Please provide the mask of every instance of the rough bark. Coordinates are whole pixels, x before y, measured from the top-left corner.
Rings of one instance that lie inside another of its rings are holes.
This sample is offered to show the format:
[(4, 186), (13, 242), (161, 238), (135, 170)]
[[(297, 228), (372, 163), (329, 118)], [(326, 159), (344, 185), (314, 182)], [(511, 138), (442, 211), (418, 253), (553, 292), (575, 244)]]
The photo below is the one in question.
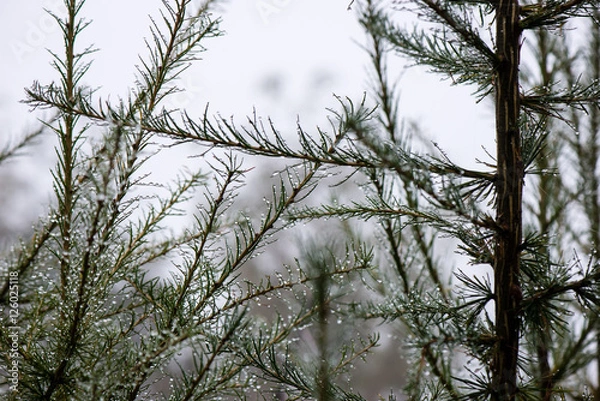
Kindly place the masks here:
[(517, 392), (517, 365), (519, 346), (520, 309), (521, 291), (519, 279), (520, 261), (520, 249), (522, 238), (522, 189), (524, 176), (519, 125), (519, 82), (518, 73), (521, 31), (519, 25), (519, 0), (500, 0), (497, 7), (496, 18), (497, 69), (495, 78), (496, 94), (497, 174), (497, 231), (494, 269), (496, 306), (496, 330), (497, 342), (494, 352), (492, 369), (493, 401), (514, 400)]

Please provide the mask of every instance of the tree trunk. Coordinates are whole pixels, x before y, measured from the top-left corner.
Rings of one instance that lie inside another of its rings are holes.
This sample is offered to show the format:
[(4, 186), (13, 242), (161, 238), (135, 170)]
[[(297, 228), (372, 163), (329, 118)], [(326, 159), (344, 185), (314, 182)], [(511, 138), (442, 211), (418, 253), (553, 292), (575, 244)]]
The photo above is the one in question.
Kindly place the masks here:
[(517, 390), (517, 363), (519, 347), (519, 339), (521, 290), (519, 281), (520, 259), (520, 249), (522, 238), (522, 189), (524, 176), (519, 125), (519, 82), (518, 73), (520, 46), (519, 7), (518, 0), (499, 0), (496, 17), (497, 28), (496, 37), (498, 62), (495, 80), (496, 96), (497, 174), (497, 231), (494, 267), (496, 306), (496, 330), (497, 340), (494, 352), (492, 369), (493, 401), (514, 400)]

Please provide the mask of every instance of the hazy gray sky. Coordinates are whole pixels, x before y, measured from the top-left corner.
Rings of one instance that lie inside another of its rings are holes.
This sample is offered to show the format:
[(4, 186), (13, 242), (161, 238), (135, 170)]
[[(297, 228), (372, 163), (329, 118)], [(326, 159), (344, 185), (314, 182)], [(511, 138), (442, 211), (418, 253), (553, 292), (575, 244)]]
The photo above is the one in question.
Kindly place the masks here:
[[(222, 12), (224, 36), (210, 40), (204, 58), (183, 76), (181, 84), (188, 91), (171, 99), (171, 105), (201, 111), (209, 101), (212, 111), (228, 116), (234, 114), (241, 117), (252, 112), (254, 106), (261, 115), (271, 115), (283, 129), (292, 128), (298, 115), (307, 128), (326, 121), (325, 107), (336, 106), (332, 93), (358, 100), (367, 88), (367, 59), (359, 44), (365, 40), (357, 21), (355, 12), (347, 10), (349, 0), (238, 0), (223, 2)], [(62, 0), (3, 0), (0, 4), (0, 50), (2, 57), (0, 72), (4, 78), (0, 83), (0, 122), (4, 130), (3, 139), (8, 135), (18, 135), (35, 121), (27, 113), (27, 107), (17, 102), (24, 97), (23, 90), (37, 78), (44, 84), (57, 77), (49, 65), (48, 48), (60, 53), (62, 44), (59, 30), (43, 9), (59, 10)], [(493, 139), (492, 113), (489, 105), (476, 105), (468, 88), (451, 87), (436, 76), (411, 67), (401, 79), (401, 112), (404, 117), (417, 121), (425, 133), (440, 144), (451, 155), (470, 165), (475, 157), (485, 158), (480, 144), (491, 146)], [(88, 0), (81, 15), (94, 21), (80, 38), (80, 46), (95, 45), (98, 49), (86, 83), (101, 88), (99, 94), (115, 99), (133, 86), (135, 68), (139, 54), (144, 55), (143, 38), (148, 36), (148, 15), (157, 15), (160, 0)], [(400, 76), (403, 69), (397, 68), (390, 73)]]

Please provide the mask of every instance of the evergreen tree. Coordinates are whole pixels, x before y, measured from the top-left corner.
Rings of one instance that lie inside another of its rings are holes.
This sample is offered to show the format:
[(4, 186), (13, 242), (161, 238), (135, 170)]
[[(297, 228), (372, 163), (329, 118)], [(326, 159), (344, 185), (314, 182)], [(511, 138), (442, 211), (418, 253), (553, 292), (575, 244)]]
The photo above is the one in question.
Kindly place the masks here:
[[(562, 143), (555, 152), (562, 158), (555, 163), (562, 176), (572, 178), (554, 186), (555, 190), (560, 187), (561, 194), (555, 197), (563, 199), (560, 213), (565, 214), (573, 221), (581, 221), (581, 225), (568, 225), (557, 236), (562, 239), (564, 255), (574, 255), (572, 265), (581, 270), (597, 263), (598, 253), (598, 226), (600, 219), (598, 197), (598, 164), (599, 160), (598, 141), (599, 113), (597, 104), (590, 107), (580, 108), (573, 108), (554, 121), (555, 130)], [(566, 35), (556, 35), (552, 38), (544, 38), (545, 44), (539, 47), (547, 53), (549, 61), (553, 59), (552, 74), (558, 76), (554, 81), (562, 81), (570, 87), (596, 84), (600, 78), (600, 38), (597, 24), (599, 11), (597, 7), (592, 11), (592, 19), (580, 24), (581, 30), (573, 47)], [(575, 320), (583, 323), (578, 331), (572, 330), (569, 334), (572, 344), (568, 347), (570, 363), (579, 367), (580, 386), (585, 386), (594, 400), (600, 398), (600, 385), (598, 373), (594, 374), (587, 368), (594, 360), (598, 367), (598, 321), (596, 311), (577, 310)], [(558, 366), (553, 368), (547, 384), (553, 383), (562, 370)], [(556, 349), (555, 353), (559, 353), (563, 344), (560, 338), (553, 342)]]
[[(276, 173), (271, 194), (266, 194), (263, 210), (251, 215), (237, 198), (251, 169), (235, 150), (271, 156), (291, 151), (277, 132), (267, 143), (258, 120), (253, 120), (247, 134), (228, 144), (227, 132), (238, 132), (230, 122), (203, 115), (197, 121), (182, 113), (181, 126), (176, 121), (179, 111), (164, 109), (164, 100), (177, 91), (176, 78), (203, 52), (206, 41), (219, 35), (218, 20), (211, 18), (211, 1), (198, 6), (189, 0), (164, 1), (160, 20), (152, 20), (146, 55), (141, 60), (136, 83), (129, 96), (114, 103), (96, 97), (94, 88), (85, 84), (94, 48), (79, 45), (78, 39), (90, 22), (83, 18), (85, 1), (65, 0), (64, 9), (52, 13), (63, 34), (64, 50), (53, 54), (58, 81), (48, 84), (37, 82), (26, 92), (31, 107), (53, 109), (59, 116), (45, 124), (58, 141), (53, 185), (55, 200), (29, 240), (3, 254), (2, 271), (5, 277), (0, 292), (4, 312), (0, 331), (3, 399), (26, 400), (202, 400), (259, 396), (267, 398), (286, 393), (289, 399), (356, 398), (333, 379), (344, 374), (351, 362), (373, 348), (377, 337), (350, 338), (335, 352), (326, 349), (329, 311), (340, 308), (340, 283), (370, 265), (370, 250), (352, 246), (339, 253), (332, 246), (315, 250), (324, 257), (310, 255), (254, 281), (242, 279), (246, 269), (291, 221), (285, 218), (291, 208), (309, 196), (318, 182), (329, 173), (323, 163), (312, 159), (333, 154), (337, 144), (322, 133), (323, 149), (307, 134), (301, 134), (306, 146), (321, 153), (301, 157)], [(200, 164), (188, 159), (173, 182), (159, 182), (151, 173), (153, 161), (197, 135), (200, 130), (208, 133), (190, 141), (199, 144)], [(297, 339), (315, 322), (319, 325), (318, 350), (314, 358), (307, 358)], [(272, 303), (274, 298), (286, 300), (273, 317), (259, 318), (260, 303)], [(341, 120), (337, 123), (335, 136), (341, 141), (347, 132)], [(14, 154), (21, 144), (0, 154), (2, 160)], [(188, 225), (177, 232), (183, 216)], [(23, 146), (35, 136), (24, 139)]]
[[(423, 0), (410, 2), (368, 2), (363, 13), (363, 24), (384, 46), (451, 79), (455, 83), (475, 86), (478, 100), (492, 99), (496, 112), (496, 154), (479, 172), (465, 169), (444, 156), (390, 155), (389, 149), (402, 148), (388, 128), (383, 130), (386, 139), (395, 144), (382, 148), (380, 140), (371, 139), (371, 149), (396, 165), (399, 173), (413, 164), (407, 183), (417, 187), (423, 202), (420, 208), (410, 207), (408, 200), (394, 201), (422, 213), (421, 218), (405, 224), (427, 224), (440, 233), (448, 233), (460, 241), (459, 249), (470, 258), (472, 265), (489, 265), (493, 277), (488, 277), (483, 266), (480, 273), (456, 272), (457, 285), (449, 298), (443, 290), (434, 296), (427, 290), (438, 286), (418, 281), (404, 288), (405, 295), (397, 297), (397, 291), (385, 290), (385, 298), (398, 300), (369, 314), (404, 322), (413, 336), (417, 369), (408, 388), (411, 399), (550, 399), (554, 396), (586, 398), (586, 376), (590, 365), (589, 348), (590, 334), (597, 313), (598, 265), (592, 258), (585, 269), (580, 264), (564, 260), (564, 208), (573, 196), (553, 169), (564, 154), (565, 144), (577, 137), (577, 131), (568, 125), (559, 138), (548, 131), (560, 121), (569, 121), (572, 117), (565, 107), (575, 110), (597, 109), (599, 89), (597, 80), (572, 79), (564, 85), (562, 70), (572, 61), (563, 54), (565, 42), (551, 37), (577, 17), (597, 23), (593, 16), (598, 6), (592, 1), (551, 1), (535, 4), (516, 1), (478, 1), (468, 2)], [(521, 44), (534, 38), (537, 46), (532, 55), (540, 68), (523, 77), (521, 59), (527, 59)], [(396, 13), (414, 12), (425, 27), (407, 31), (395, 22)], [(523, 193), (526, 179), (536, 183), (535, 192), (529, 195)], [(532, 196), (532, 215), (526, 215), (524, 196)], [(418, 264), (423, 271), (429, 263), (424, 253)], [(572, 329), (574, 322), (586, 322), (581, 332)], [(592, 158), (581, 163), (590, 175)], [(423, 373), (426, 369), (436, 378), (427, 380)], [(594, 152), (594, 139), (585, 147)], [(533, 224), (523, 226), (524, 215)], [(571, 241), (571, 248), (578, 248), (580, 243)], [(588, 177), (586, 184), (596, 187)], [(386, 249), (395, 249), (390, 242)]]
[[(565, 248), (597, 248), (596, 131), (600, 87), (594, 69), (589, 80), (575, 78), (563, 42), (552, 36), (578, 16), (597, 25), (597, 6), (593, 0), (548, 0), (534, 5), (518, 0), (421, 0), (356, 2), (372, 63), (372, 94), (378, 107), (368, 107), (369, 101), (340, 98), (338, 110), (332, 111), (330, 130), (297, 128), (298, 146), (290, 145), (273, 124), (253, 115), (243, 124), (206, 113), (199, 116), (162, 107), (164, 100), (176, 90), (176, 78), (196, 59), (209, 39), (221, 34), (207, 2), (195, 7), (190, 0), (163, 0), (162, 19), (154, 21), (134, 90), (117, 104), (101, 99), (84, 83), (93, 49), (79, 46), (78, 37), (89, 23), (81, 17), (84, 0), (65, 0), (65, 17), (54, 14), (64, 36), (64, 54), (54, 54), (57, 83), (35, 83), (26, 93), (30, 106), (55, 110), (59, 116), (46, 125), (58, 140), (54, 184), (55, 202), (30, 239), (5, 254), (2, 270), (8, 277), (0, 289), (0, 299), (6, 311), (0, 330), (7, 399), (54, 400), (104, 399), (111, 400), (165, 399), (178, 400), (236, 398), (293, 399), (341, 400), (363, 399), (347, 381), (350, 365), (377, 345), (377, 335), (333, 338), (336, 319), (352, 326), (357, 319), (384, 321), (406, 332), (411, 368), (404, 394), (414, 400), (474, 400), (587, 399), (587, 373), (597, 354), (600, 267), (592, 256), (588, 264), (564, 260)], [(477, 100), (491, 99), (495, 107), (496, 153), (478, 170), (461, 167), (435, 146), (418, 151), (410, 132), (401, 124), (397, 88), (388, 78), (388, 57), (392, 50), (460, 84), (475, 85)], [(309, 246), (297, 262), (257, 281), (242, 280), (243, 269), (270, 246), (281, 230), (303, 222), (333, 218), (341, 221), (340, 241)], [(255, 158), (285, 158), (288, 166), (275, 174), (276, 181), (260, 216), (246, 212), (238, 197)], [(188, 142), (201, 148), (200, 166), (189, 166), (173, 183), (156, 183), (145, 170), (159, 155)], [(335, 171), (340, 182), (358, 181), (365, 196), (348, 201), (310, 203), (310, 196)], [(575, 227), (562, 228), (567, 203), (580, 201), (590, 223), (586, 240), (577, 241)], [(448, 257), (439, 239), (452, 237), (474, 268), (463, 266), (448, 280)], [(560, 175), (563, 149), (574, 148), (578, 185), (571, 189)], [(167, 227), (189, 211), (194, 192), (202, 195), (191, 226), (175, 233)], [(538, 71), (523, 71), (526, 38), (535, 41)], [(408, 12), (419, 17), (413, 31), (402, 28), (395, 16)], [(281, 301), (273, 318), (259, 318), (260, 304), (277, 305)], [(358, 282), (370, 293), (366, 301), (350, 296)], [(353, 224), (375, 225), (376, 235), (359, 234)], [(297, 339), (311, 337), (312, 355)], [(593, 110), (586, 125), (577, 110)], [(597, 42), (590, 54), (597, 68)], [(167, 265), (170, 276), (160, 276)]]

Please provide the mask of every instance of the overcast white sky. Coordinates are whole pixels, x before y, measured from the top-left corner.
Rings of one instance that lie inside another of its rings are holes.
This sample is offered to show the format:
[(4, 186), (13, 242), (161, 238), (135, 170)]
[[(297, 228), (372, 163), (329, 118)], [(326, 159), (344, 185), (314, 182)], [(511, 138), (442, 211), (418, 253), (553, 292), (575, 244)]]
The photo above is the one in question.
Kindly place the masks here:
[[(261, 115), (271, 115), (284, 127), (292, 126), (297, 115), (309, 126), (324, 121), (324, 107), (336, 106), (332, 93), (358, 99), (366, 88), (366, 56), (358, 45), (364, 38), (353, 11), (347, 11), (349, 0), (239, 0), (223, 2), (223, 27), (227, 35), (209, 42), (205, 58), (184, 76), (183, 85), (189, 90), (172, 100), (173, 104), (199, 110), (210, 100), (212, 110), (227, 114), (246, 115), (256, 106)], [(0, 118), (3, 140), (8, 135), (19, 135), (32, 121), (26, 112), (28, 107), (17, 103), (23, 96), (23, 88), (29, 86), (35, 78), (47, 83), (56, 76), (48, 65), (50, 60), (46, 47), (60, 51), (61, 41), (59, 32), (42, 8), (57, 10), (63, 0), (1, 0), (0, 5), (0, 75)], [(480, 144), (490, 145), (494, 139), (490, 107), (475, 104), (468, 88), (451, 87), (437, 77), (412, 68), (401, 79), (402, 104), (401, 111), (404, 117), (416, 120), (427, 134), (440, 143), (450, 153), (470, 165), (475, 156), (483, 157)], [(88, 79), (91, 86), (102, 86), (101, 94), (122, 95), (132, 84), (138, 54), (143, 53), (143, 38), (148, 35), (148, 14), (157, 15), (159, 0), (88, 0), (82, 14), (94, 22), (81, 38), (81, 45), (94, 44), (99, 49)]]

